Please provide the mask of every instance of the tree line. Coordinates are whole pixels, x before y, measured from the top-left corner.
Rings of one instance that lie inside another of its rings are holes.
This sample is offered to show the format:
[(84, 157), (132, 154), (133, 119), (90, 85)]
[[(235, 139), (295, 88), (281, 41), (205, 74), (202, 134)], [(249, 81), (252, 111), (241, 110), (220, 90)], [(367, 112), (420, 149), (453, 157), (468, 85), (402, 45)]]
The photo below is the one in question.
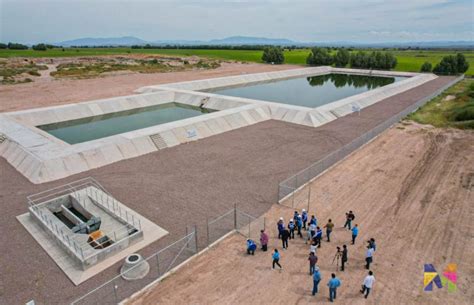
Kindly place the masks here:
[[(15, 43), (9, 42), (8, 44), (4, 43), (0, 43), (0, 49), (22, 50), (26, 50), (30, 48), (26, 45), (19, 43)], [(45, 51), (48, 49), (56, 48), (59, 46), (55, 46), (50, 44), (38, 43), (40, 44), (33, 45), (32, 48), (34, 50), (41, 51)]]
[[(327, 66), (334, 65), (337, 67), (346, 67), (348, 64), (351, 68), (376, 69), (389, 70), (395, 68), (397, 61), (396, 57), (392, 54), (388, 52), (373, 51), (369, 53), (362, 51), (352, 53), (348, 50), (343, 48), (338, 49), (333, 56), (327, 48), (316, 47), (311, 49), (311, 51), (306, 59), (306, 63), (311, 66)], [(264, 49), (262, 57), (262, 61), (269, 63), (280, 64), (284, 62), (284, 56), (282, 48), (273, 47), (269, 47)]]
[[(345, 67), (348, 65), (352, 68), (384, 70), (390, 70), (395, 68), (397, 64), (397, 58), (391, 53), (378, 51), (366, 52), (362, 51), (352, 52), (344, 48), (338, 49), (333, 55), (328, 48), (313, 47), (306, 60), (306, 63), (311, 66), (329, 66), (333, 65), (337, 67)], [(431, 72), (442, 75), (453, 75), (465, 73), (469, 69), (469, 64), (462, 52), (455, 55), (449, 55), (444, 57), (433, 69), (431, 63), (425, 62), (421, 68), (420, 72)], [(277, 47), (266, 47), (263, 52), (262, 61), (266, 63), (279, 64), (284, 63), (284, 49)]]

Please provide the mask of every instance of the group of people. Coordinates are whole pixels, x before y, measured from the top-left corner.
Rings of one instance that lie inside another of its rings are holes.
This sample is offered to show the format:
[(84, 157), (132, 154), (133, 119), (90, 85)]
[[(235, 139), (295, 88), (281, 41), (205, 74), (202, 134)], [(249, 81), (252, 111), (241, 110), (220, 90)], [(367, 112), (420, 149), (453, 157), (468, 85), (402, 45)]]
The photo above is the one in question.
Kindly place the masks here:
[[(313, 279), (313, 284), (312, 295), (318, 294), (318, 287), (322, 277), (320, 269), (317, 264), (318, 258), (316, 254), (317, 248), (321, 247), (323, 236), (323, 229), (318, 224), (317, 218), (313, 214), (310, 219), (307, 212), (304, 208), (300, 214), (297, 210), (293, 215), (286, 226), (282, 216), (277, 223), (278, 239), (281, 239), (283, 249), (288, 249), (289, 241), (297, 237), (304, 238), (301, 230), (306, 230), (306, 234), (305, 243), (310, 242), (310, 252), (308, 257), (309, 265), (309, 273)], [(373, 260), (373, 256), (376, 249), (375, 239), (373, 238), (367, 241), (366, 262), (365, 268), (369, 270), (368, 274), (364, 279), (360, 292), (367, 298), (375, 282), (375, 278), (370, 270), (370, 265)], [(356, 215), (350, 210), (346, 215), (346, 221), (343, 227), (351, 231), (352, 235), (351, 245), (355, 244), (359, 231), (358, 224), (352, 225)], [(332, 273), (330, 279), (327, 284), (329, 288), (329, 298), (331, 302), (336, 299), (337, 289), (341, 284), (340, 279), (336, 277), (336, 273)], [(341, 248), (337, 246), (337, 252), (334, 259), (337, 259), (337, 265), (339, 268), (339, 258), (341, 262), (340, 270), (343, 271), (348, 260), (348, 247), (344, 244)], [(280, 263), (280, 252), (275, 248), (272, 254), (272, 270), (277, 266), (281, 269), (283, 269)], [(261, 230), (260, 241), (262, 251), (267, 251), (268, 245), (269, 237), (265, 230)], [(331, 234), (334, 228), (334, 224), (330, 218), (323, 228), (326, 230), (326, 241), (331, 242)], [(253, 240), (247, 239), (247, 254), (254, 255), (257, 245)]]

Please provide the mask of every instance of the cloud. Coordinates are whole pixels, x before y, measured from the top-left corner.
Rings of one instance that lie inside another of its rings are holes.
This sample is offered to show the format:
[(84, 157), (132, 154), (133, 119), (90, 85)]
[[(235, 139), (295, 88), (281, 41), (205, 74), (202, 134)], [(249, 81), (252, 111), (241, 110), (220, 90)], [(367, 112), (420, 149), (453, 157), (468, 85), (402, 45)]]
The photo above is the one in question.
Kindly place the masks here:
[(0, 0), (0, 41), (37, 42), (56, 42), (83, 37), (101, 37), (134, 36), (147, 40), (185, 39), (204, 40), (236, 35), (242, 35), (279, 38), (287, 38), (300, 41), (331, 41), (356, 40), (360, 42), (422, 40), (473, 40), (472, 30), (474, 1), (470, 0), (326, 0), (201, 0), (136, 0), (132, 1), (118, 0)]

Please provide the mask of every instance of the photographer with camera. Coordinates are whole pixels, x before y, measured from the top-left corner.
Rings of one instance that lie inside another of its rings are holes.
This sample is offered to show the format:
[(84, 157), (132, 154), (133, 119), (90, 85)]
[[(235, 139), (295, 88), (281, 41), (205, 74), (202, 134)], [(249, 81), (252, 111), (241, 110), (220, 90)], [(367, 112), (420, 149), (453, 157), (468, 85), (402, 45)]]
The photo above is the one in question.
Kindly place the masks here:
[(355, 218), (355, 216), (353, 212), (352, 211), (348, 211), (350, 212), (346, 213), (346, 221), (344, 225), (344, 228), (348, 227), (348, 230), (351, 230), (351, 224), (352, 222)]
[(344, 271), (345, 263), (347, 262), (348, 258), (348, 252), (347, 247), (348, 246), (344, 245), (343, 246), (341, 261), (341, 271)]

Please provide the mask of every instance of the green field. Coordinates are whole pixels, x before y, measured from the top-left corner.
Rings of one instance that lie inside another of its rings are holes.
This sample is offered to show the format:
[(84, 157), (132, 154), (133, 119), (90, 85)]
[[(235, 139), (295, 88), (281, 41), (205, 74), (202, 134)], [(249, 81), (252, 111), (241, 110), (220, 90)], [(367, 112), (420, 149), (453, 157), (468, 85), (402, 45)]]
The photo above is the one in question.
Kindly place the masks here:
[(409, 115), (408, 118), (422, 124), (429, 124), (438, 127), (449, 127), (465, 129), (474, 129), (474, 80), (470, 79), (464, 79), (464, 80), (449, 88), (439, 96), (433, 99), (415, 112)]
[[(0, 50), (0, 57), (57, 57), (80, 56), (114, 55), (125, 54), (152, 54), (184, 56), (190, 56), (194, 55), (225, 60), (231, 60), (253, 62), (261, 62), (262, 51), (246, 50), (211, 50), (189, 49), (141, 49), (119, 48), (88, 48), (72, 49), (63, 50), (59, 49), (53, 49), (45, 51), (23, 50)], [(457, 53), (454, 51), (442, 51), (420, 50), (418, 51), (390, 51), (398, 58), (398, 64), (395, 71), (403, 71), (418, 72), (422, 64), (426, 61), (430, 62), (434, 65), (440, 61), (442, 57), (448, 55)], [(294, 50), (292, 51), (285, 51), (285, 63), (292, 64), (304, 65), (308, 54), (310, 50)], [(470, 65), (466, 75), (474, 76), (474, 51), (463, 51)]]

